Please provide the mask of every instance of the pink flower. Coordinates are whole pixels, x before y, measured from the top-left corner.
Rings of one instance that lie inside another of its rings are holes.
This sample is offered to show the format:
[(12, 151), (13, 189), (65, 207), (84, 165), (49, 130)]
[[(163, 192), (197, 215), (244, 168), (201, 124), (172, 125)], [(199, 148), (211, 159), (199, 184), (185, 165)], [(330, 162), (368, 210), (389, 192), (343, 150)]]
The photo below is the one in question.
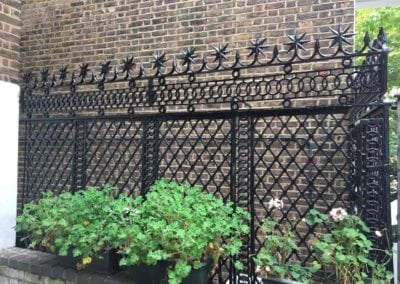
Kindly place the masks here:
[(270, 210), (275, 209), (282, 209), (284, 205), (283, 201), (279, 199), (275, 199), (273, 198), (269, 201), (268, 205), (268, 209)]
[(329, 214), (334, 221), (338, 221), (340, 222), (344, 220), (344, 219), (348, 214), (344, 208), (338, 207), (339, 208), (335, 208), (330, 211)]

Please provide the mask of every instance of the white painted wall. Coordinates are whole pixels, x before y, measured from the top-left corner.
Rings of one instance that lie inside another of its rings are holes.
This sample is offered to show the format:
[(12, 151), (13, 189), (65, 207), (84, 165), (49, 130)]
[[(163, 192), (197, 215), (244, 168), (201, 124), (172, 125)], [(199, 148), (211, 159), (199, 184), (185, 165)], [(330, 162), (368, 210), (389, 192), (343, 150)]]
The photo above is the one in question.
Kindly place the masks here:
[(14, 84), (0, 81), (0, 248), (15, 246), (15, 232), (13, 228), (16, 219), (17, 197), (17, 180), (18, 146), (19, 92), (19, 87)]

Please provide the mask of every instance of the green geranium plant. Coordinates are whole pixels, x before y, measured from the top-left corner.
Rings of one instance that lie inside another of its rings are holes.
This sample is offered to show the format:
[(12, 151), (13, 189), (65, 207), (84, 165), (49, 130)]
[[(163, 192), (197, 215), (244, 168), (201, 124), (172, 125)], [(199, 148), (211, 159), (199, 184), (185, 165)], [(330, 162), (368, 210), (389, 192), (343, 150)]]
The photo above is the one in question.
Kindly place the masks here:
[(118, 230), (125, 221), (126, 216), (133, 207), (134, 200), (124, 195), (114, 198), (115, 189), (110, 186), (106, 186), (101, 189), (93, 187), (73, 193), (63, 193), (57, 196), (49, 192), (44, 194), (43, 198), (34, 203), (26, 204), (22, 215), (17, 218), (16, 231), (23, 231), (27, 233), (26, 239), (29, 239), (31, 248), (39, 248), (65, 256), (71, 251), (74, 257), (80, 258), (76, 268), (80, 269), (91, 262), (93, 257), (97, 257), (101, 254), (113, 248), (116, 248), (115, 240), (117, 240)]
[[(168, 282), (172, 284), (179, 283), (188, 276), (192, 269), (199, 269), (207, 262), (211, 260), (215, 263), (221, 255), (232, 256), (238, 254), (242, 246), (241, 236), (250, 232), (247, 223), (250, 214), (239, 208), (235, 209), (231, 203), (224, 204), (224, 202), (213, 195), (204, 193), (199, 189), (186, 183), (182, 184), (160, 180), (153, 185), (145, 196), (137, 198), (137, 211), (131, 215), (130, 219), (126, 226), (119, 231), (122, 258), (120, 262), (121, 265), (133, 265), (143, 263), (149, 265), (155, 265), (161, 261), (169, 262), (168, 273)], [(240, 268), (240, 262), (236, 266)]]
[[(367, 225), (357, 216), (348, 214), (344, 208), (334, 208), (329, 213), (329, 215), (321, 213), (315, 209), (311, 210), (306, 219), (306, 223), (310, 225), (318, 225), (324, 223), (329, 226), (328, 232), (317, 234), (317, 238), (310, 243), (315, 250), (319, 264), (324, 266), (326, 281), (331, 280), (335, 283), (354, 284), (352, 283), (364, 284), (364, 281), (371, 276), (372, 282), (378, 284), (389, 283), (394, 274), (386, 269), (387, 261), (379, 263), (369, 257), (370, 253), (374, 250), (372, 242), (368, 238), (366, 234), (371, 232)], [(375, 233), (377, 237), (383, 237), (383, 232), (377, 230)], [(390, 251), (384, 251), (388, 260), (390, 260)]]
[(288, 222), (282, 223), (278, 223), (275, 219), (275, 212), (283, 209), (284, 203), (278, 199), (271, 199), (268, 205), (268, 209), (271, 210), (271, 218), (265, 218), (261, 226), (261, 231), (265, 238), (263, 244), (253, 260), (257, 267), (256, 271), (264, 279), (274, 278), (283, 279), (288, 279), (298, 281), (305, 283), (310, 283), (313, 273), (317, 270), (312, 267), (301, 266), (301, 263), (289, 261), (290, 255), (300, 250), (296, 242), (296, 237), (291, 227)]

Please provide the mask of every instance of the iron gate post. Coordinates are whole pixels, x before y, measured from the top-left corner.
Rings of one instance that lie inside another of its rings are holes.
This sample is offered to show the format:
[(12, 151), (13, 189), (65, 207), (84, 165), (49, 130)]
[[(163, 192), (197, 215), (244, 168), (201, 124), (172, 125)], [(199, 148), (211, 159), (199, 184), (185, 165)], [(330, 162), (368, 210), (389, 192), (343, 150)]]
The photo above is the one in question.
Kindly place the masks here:
[(85, 121), (81, 120), (76, 120), (72, 123), (74, 123), (74, 135), (73, 162), (72, 167), (73, 169), (71, 187), (73, 192), (83, 189), (86, 185), (86, 163), (87, 141), (87, 126)]

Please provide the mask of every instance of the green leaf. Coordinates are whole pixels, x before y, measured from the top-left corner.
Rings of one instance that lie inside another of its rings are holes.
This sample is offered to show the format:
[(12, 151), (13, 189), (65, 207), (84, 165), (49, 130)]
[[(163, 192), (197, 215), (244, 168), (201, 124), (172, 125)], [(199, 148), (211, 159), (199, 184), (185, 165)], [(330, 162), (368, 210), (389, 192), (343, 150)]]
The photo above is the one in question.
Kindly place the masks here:
[(203, 263), (200, 261), (197, 260), (193, 262), (193, 268), (195, 269), (199, 269), (203, 267)]
[(243, 263), (239, 261), (235, 261), (235, 263), (234, 264), (236, 269), (239, 270), (243, 270), (244, 268), (244, 267)]

